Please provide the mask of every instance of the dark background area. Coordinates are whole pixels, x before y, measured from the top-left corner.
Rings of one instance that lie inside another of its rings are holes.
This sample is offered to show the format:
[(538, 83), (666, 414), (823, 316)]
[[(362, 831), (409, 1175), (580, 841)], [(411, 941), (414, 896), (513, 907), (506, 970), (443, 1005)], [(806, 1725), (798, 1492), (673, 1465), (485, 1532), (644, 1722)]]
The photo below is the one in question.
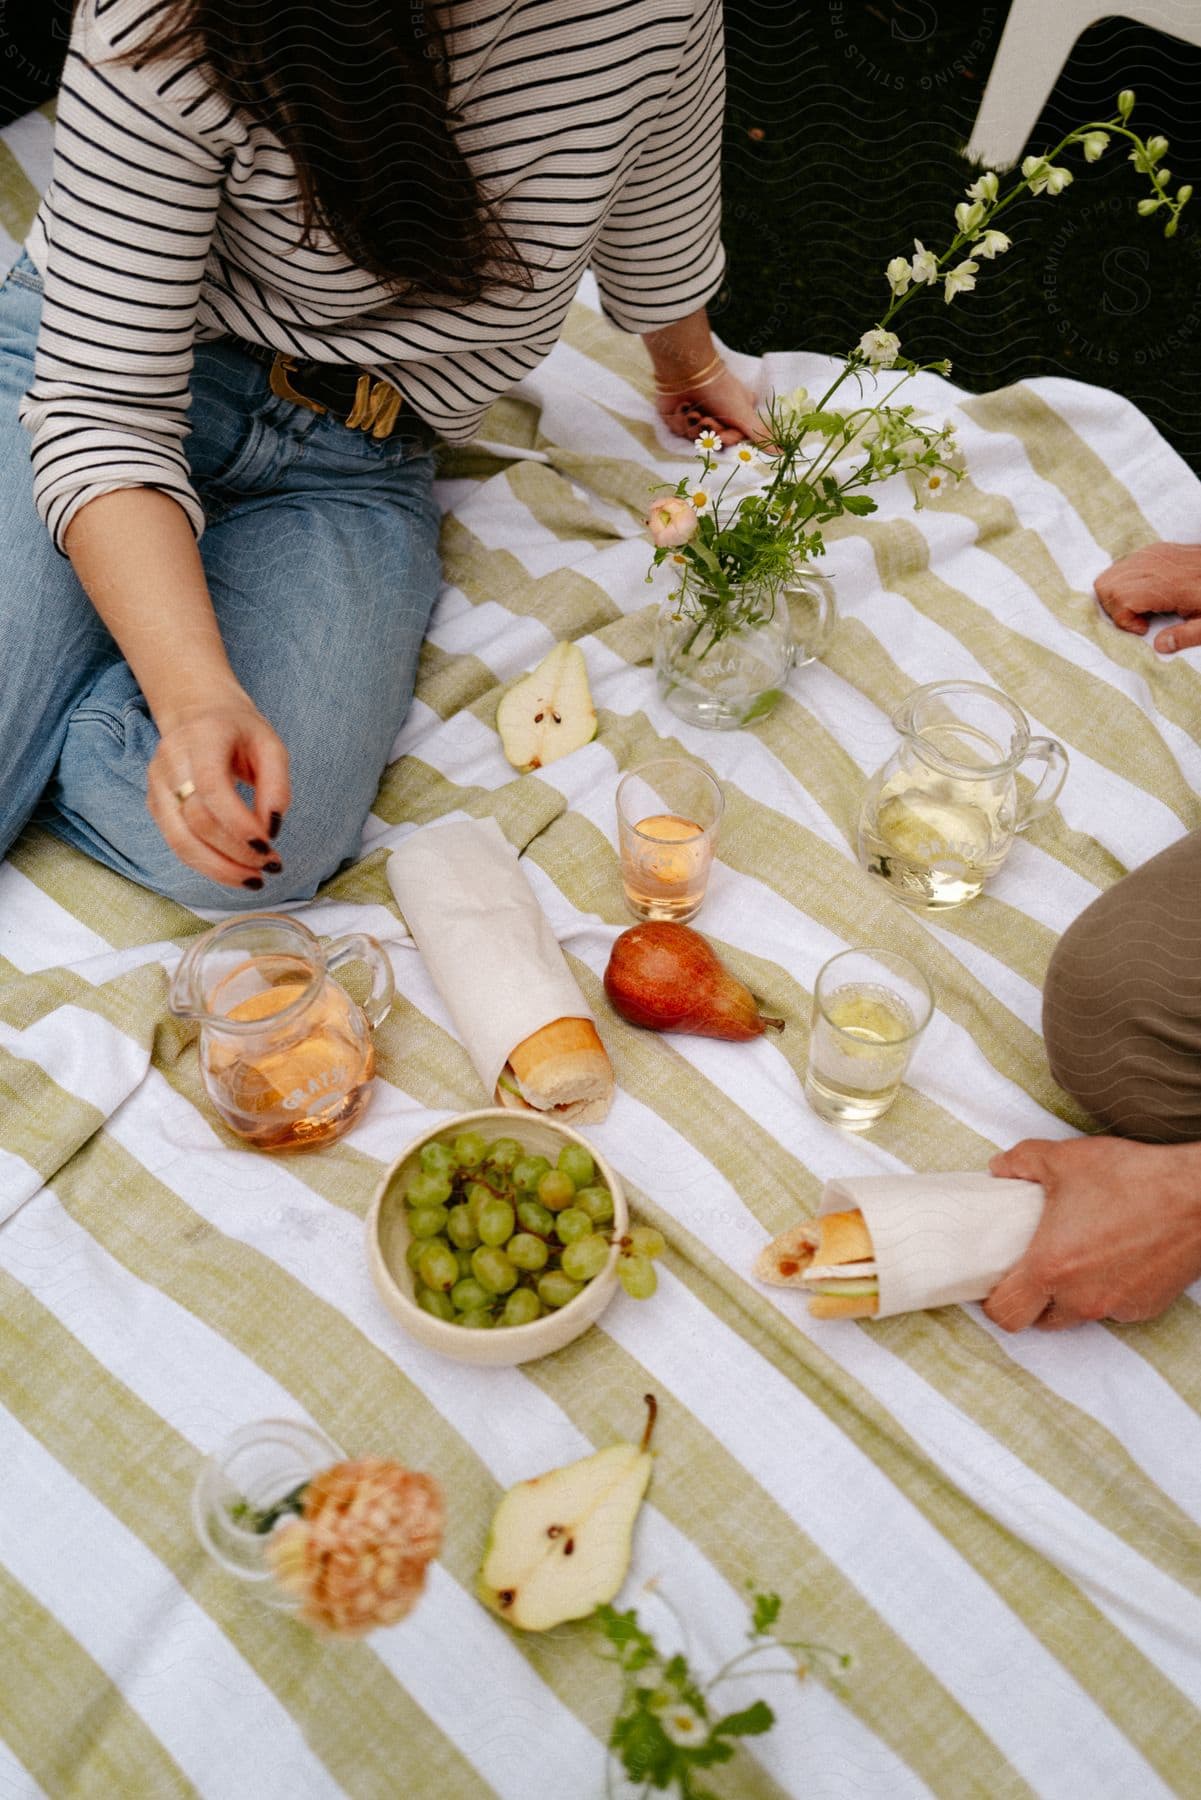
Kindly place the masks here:
[[(713, 311), (725, 341), (740, 349), (799, 348), (840, 354), (877, 318), (889, 299), (883, 269), (893, 254), (912, 254), (914, 237), (942, 252), (954, 234), (953, 209), (976, 172), (962, 159), (1009, 9), (1008, 0), (814, 0), (726, 0), (728, 94), (723, 166), (729, 282)], [(953, 358), (953, 381), (978, 392), (1036, 375), (1066, 376), (1116, 389), (1133, 400), (1201, 473), (1201, 50), (1122, 19), (1110, 17), (1082, 36), (1027, 147), (1042, 151), (1084, 120), (1112, 116), (1123, 86), (1137, 93), (1134, 128), (1168, 136), (1173, 183), (1193, 181), (1199, 189), (1174, 241), (1164, 241), (1161, 222), (1138, 218), (1137, 203), (1149, 190), (1117, 147), (1092, 167), (1074, 152), (1074, 185), (1058, 197), (1025, 198), (1005, 216), (1013, 250), (980, 270), (976, 291), (945, 305), (937, 288), (906, 311), (899, 325), (907, 355)]]
[[(1008, 0), (726, 0), (728, 101), (723, 154), (728, 281), (713, 310), (721, 335), (736, 348), (844, 351), (878, 317), (888, 299), (882, 270), (893, 255), (911, 253), (915, 236), (941, 251), (951, 238), (954, 207), (974, 173), (963, 157), (1009, 8)], [(1164, 242), (1160, 223), (1136, 216), (1147, 187), (1116, 149), (1091, 168), (1074, 158), (1075, 185), (1063, 196), (1023, 200), (1006, 218), (1014, 249), (980, 272), (977, 289), (947, 307), (934, 289), (903, 316), (905, 351), (921, 359), (950, 355), (956, 382), (978, 392), (1033, 375), (1064, 375), (1113, 388), (1132, 399), (1201, 473), (1201, 50), (1115, 16), (1082, 36), (1028, 146), (1045, 149), (1080, 121), (1111, 115), (1120, 88), (1137, 90), (1136, 128), (1168, 135), (1174, 181), (1193, 181), (1199, 190), (1174, 242)], [(21, 112), (53, 92), (65, 40), (66, 0), (0, 0), (0, 118)]]

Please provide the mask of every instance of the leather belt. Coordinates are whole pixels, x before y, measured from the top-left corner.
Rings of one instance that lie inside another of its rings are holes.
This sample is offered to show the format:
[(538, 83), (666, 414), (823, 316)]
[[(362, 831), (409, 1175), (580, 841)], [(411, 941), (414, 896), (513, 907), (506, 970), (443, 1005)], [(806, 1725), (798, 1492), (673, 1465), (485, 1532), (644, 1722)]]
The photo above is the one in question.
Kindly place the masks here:
[(270, 364), (269, 384), (272, 392), (279, 397), (320, 414), (332, 413), (346, 428), (360, 430), (378, 440), (385, 440), (401, 429), (408, 436), (433, 438), (432, 428), (414, 412), (397, 386), (350, 364), (302, 360), (289, 353), (271, 351), (266, 347), (237, 340), (240, 347), (258, 361)]

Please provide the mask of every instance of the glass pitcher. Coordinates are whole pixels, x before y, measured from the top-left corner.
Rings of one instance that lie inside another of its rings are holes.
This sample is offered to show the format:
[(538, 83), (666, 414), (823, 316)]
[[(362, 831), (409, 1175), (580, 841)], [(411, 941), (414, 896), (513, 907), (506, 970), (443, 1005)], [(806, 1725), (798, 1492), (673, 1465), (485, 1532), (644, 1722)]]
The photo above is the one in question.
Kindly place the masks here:
[[(171, 1012), (200, 1022), (199, 1064), (208, 1095), (230, 1129), (259, 1149), (281, 1151), (327, 1144), (346, 1132), (366, 1107), (375, 1061), (371, 1031), (388, 1013), (395, 993), (391, 965), (377, 941), (357, 933), (325, 946), (300, 921), (285, 915), (262, 914), (223, 922), (193, 942), (175, 971), (168, 997)], [(357, 959), (369, 964), (373, 991), (361, 1009), (332, 977), (332, 970)]]
[[(1051, 807), (1061, 790), (1068, 768), (1067, 752), (1057, 740), (1031, 736), (1029, 722), (1019, 707), (1002, 692), (972, 681), (926, 683), (911, 693), (892, 716), (901, 744), (867, 785), (859, 821), (859, 857), (867, 871), (887, 883), (895, 898), (914, 908), (941, 912), (974, 898), (1003, 862), (1017, 834)], [(1032, 792), (1025, 780), (1019, 788), (1019, 771), (1028, 763), (1042, 763), (1042, 775)]]

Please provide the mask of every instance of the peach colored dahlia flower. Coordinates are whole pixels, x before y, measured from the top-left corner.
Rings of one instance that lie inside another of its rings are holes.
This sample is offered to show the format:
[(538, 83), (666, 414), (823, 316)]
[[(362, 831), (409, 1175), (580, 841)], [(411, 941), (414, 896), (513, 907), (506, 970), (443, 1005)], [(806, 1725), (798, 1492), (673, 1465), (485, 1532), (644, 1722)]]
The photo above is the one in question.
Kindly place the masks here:
[(302, 1516), (276, 1530), (267, 1547), (267, 1558), (280, 1587), (301, 1600), (299, 1618), (317, 1630), (350, 1638), (399, 1621), (411, 1611), (423, 1589), (428, 1564), (440, 1551), (445, 1512), (441, 1488), (432, 1478), (386, 1459), (371, 1457), (337, 1464), (315, 1477), (305, 1490)]

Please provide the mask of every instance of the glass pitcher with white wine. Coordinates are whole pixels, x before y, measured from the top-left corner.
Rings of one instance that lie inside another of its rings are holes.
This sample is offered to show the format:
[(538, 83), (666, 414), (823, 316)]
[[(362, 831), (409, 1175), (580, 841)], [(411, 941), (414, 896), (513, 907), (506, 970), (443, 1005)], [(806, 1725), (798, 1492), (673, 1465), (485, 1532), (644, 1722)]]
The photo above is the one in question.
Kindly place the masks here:
[[(1018, 834), (1052, 807), (1065, 781), (1069, 756), (1057, 739), (1033, 736), (1026, 715), (1004, 693), (969, 680), (926, 683), (910, 694), (892, 717), (901, 742), (869, 783), (861, 806), (858, 853), (865, 868), (887, 884), (894, 897), (917, 910), (944, 911), (973, 899), (1002, 864)], [(1043, 769), (1032, 790), (1022, 770), (1039, 763)]]

